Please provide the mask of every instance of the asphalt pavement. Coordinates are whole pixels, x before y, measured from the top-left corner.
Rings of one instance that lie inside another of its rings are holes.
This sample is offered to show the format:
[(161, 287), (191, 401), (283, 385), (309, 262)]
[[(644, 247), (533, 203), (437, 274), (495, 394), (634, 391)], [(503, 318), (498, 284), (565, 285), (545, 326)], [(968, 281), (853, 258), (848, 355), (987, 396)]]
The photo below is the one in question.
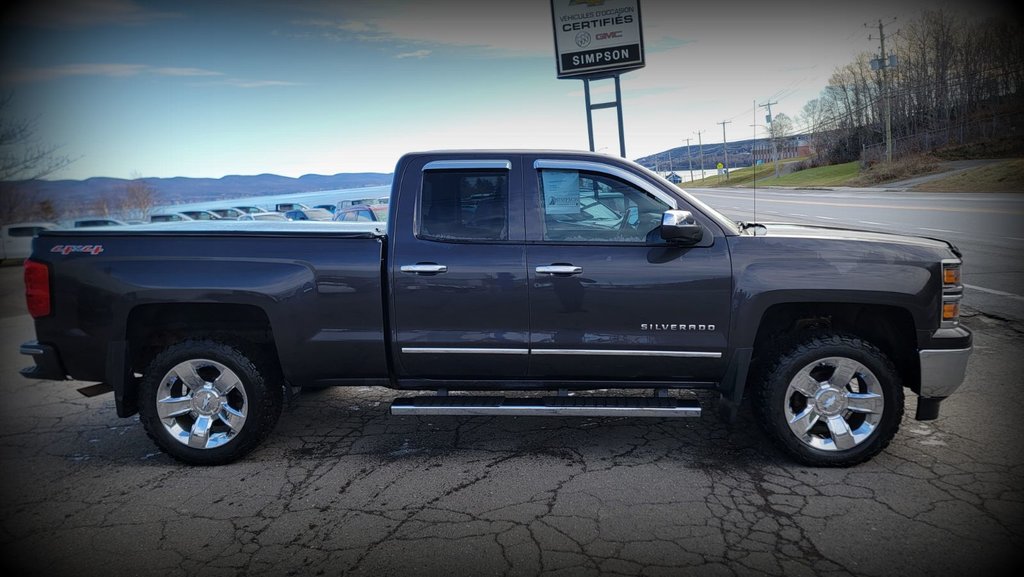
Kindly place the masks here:
[[(28, 359), (17, 354), (18, 344), (33, 337), (31, 321), (20, 302), (20, 269), (0, 268), (0, 562), (7, 575), (217, 575), (779, 575), (1007, 575), (1024, 545), (1024, 453), (1021, 449), (1024, 361), (1021, 324), (1009, 318), (1020, 289), (1019, 233), (1012, 227), (1019, 198), (959, 200), (943, 195), (949, 206), (918, 196), (891, 199), (853, 191), (758, 191), (758, 220), (794, 220), (797, 212), (808, 222), (842, 224), (859, 219), (911, 229), (940, 228), (954, 232), (965, 251), (967, 283), (1009, 295), (967, 292), (977, 310), (964, 320), (977, 337), (965, 384), (944, 406), (937, 422), (911, 421), (916, 400), (909, 394), (906, 417), (891, 447), (869, 462), (850, 469), (817, 469), (791, 463), (759, 432), (747, 407), (730, 427), (709, 410), (699, 419), (484, 417), (391, 417), (386, 409), (395, 392), (378, 388), (338, 388), (302, 394), (288, 406), (272, 437), (243, 461), (216, 469), (182, 466), (156, 451), (136, 418), (117, 419), (111, 395), (86, 398), (75, 391), (86, 383), (29, 381), (16, 374)], [(709, 203), (745, 202), (750, 192), (715, 191), (701, 196)], [(989, 306), (976, 298), (983, 295), (995, 298)]]

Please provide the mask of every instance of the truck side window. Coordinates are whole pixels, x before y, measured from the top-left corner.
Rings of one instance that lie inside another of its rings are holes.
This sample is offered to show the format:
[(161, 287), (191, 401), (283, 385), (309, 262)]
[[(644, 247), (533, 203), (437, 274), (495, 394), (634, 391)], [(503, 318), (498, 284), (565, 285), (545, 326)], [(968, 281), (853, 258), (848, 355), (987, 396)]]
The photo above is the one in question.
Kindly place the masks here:
[[(671, 207), (648, 193), (608, 175), (575, 170), (543, 169), (540, 173), (540, 185), (544, 210), (544, 241), (584, 242), (645, 243), (653, 231), (660, 225), (663, 213)], [(659, 237), (653, 242), (661, 242)]]
[(508, 171), (482, 170), (433, 170), (424, 172), (419, 209), (420, 220), (419, 236), (437, 240), (476, 240), (499, 241), (508, 239)]

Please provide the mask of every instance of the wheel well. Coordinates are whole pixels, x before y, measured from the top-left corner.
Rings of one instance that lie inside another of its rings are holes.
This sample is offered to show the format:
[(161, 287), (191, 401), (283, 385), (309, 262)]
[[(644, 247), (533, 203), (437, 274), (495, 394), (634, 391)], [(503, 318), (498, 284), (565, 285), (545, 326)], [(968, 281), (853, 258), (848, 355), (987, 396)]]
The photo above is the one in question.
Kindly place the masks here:
[(209, 303), (176, 303), (138, 306), (130, 312), (127, 324), (127, 341), (130, 345), (130, 356), (133, 371), (141, 373), (155, 355), (167, 347), (190, 338), (201, 337), (218, 338), (246, 348), (253, 347), (266, 350), (276, 363), (277, 354), (270, 322), (265, 312), (258, 307), (250, 305)]
[(915, 389), (920, 378), (918, 365), (916, 361), (917, 339), (913, 318), (907, 310), (892, 306), (831, 303), (786, 303), (772, 306), (763, 314), (755, 340), (750, 376), (757, 380), (759, 374), (775, 351), (806, 333), (823, 330), (849, 333), (870, 342), (883, 351), (895, 365), (905, 386)]

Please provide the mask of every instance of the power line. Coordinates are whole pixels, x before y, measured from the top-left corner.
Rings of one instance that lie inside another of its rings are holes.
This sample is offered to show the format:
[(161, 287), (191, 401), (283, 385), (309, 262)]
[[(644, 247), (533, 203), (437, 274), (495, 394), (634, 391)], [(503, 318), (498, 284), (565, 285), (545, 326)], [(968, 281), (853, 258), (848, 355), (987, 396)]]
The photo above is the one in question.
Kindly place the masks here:
[(723, 138), (724, 164), (724, 168), (727, 182), (729, 179), (729, 174), (728, 151), (726, 135), (725, 125), (733, 121), (728, 120), (716, 123), (722, 125), (723, 134)]
[(705, 131), (696, 131), (698, 138), (699, 146), (700, 168), (702, 176), (702, 180), (704, 177), (704, 158), (703, 153), (701, 136)]
[[(774, 164), (775, 176), (777, 179), (779, 176), (779, 166), (777, 149), (774, 131), (769, 127), (769, 136), (771, 144), (773, 160)], [(771, 112), (771, 106), (774, 104), (778, 104), (778, 102), (773, 102), (769, 100), (769, 102), (759, 105), (759, 107), (766, 108), (768, 113), (766, 117), (766, 122), (769, 126), (772, 124), (773, 118)]]
[(693, 173), (691, 153), (690, 146), (690, 138), (686, 138), (687, 152), (687, 157), (690, 176), (690, 182), (694, 181), (693, 180)]
[[(872, 61), (873, 67), (881, 70), (882, 82), (882, 91), (885, 104), (886, 163), (892, 163), (892, 141), (891, 118), (891, 99), (888, 88), (888, 76), (887, 69), (895, 64), (895, 57), (889, 58), (886, 53), (885, 46), (885, 37), (884, 24), (880, 18), (878, 23), (880, 46), (880, 50), (878, 58)], [(868, 40), (873, 40), (870, 36)]]

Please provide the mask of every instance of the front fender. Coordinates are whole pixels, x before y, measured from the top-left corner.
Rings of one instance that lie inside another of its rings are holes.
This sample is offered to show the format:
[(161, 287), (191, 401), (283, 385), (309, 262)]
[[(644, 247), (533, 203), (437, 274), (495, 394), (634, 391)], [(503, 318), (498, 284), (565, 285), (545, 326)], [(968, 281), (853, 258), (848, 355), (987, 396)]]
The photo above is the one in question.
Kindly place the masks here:
[(734, 313), (732, 331), (735, 347), (752, 347), (762, 319), (771, 307), (782, 304), (809, 303), (835, 303), (891, 306), (909, 311), (917, 328), (936, 325), (941, 296), (932, 281), (937, 273), (921, 263), (906, 262), (836, 261), (819, 258), (775, 258), (770, 261), (750, 263), (735, 270), (733, 305)]

